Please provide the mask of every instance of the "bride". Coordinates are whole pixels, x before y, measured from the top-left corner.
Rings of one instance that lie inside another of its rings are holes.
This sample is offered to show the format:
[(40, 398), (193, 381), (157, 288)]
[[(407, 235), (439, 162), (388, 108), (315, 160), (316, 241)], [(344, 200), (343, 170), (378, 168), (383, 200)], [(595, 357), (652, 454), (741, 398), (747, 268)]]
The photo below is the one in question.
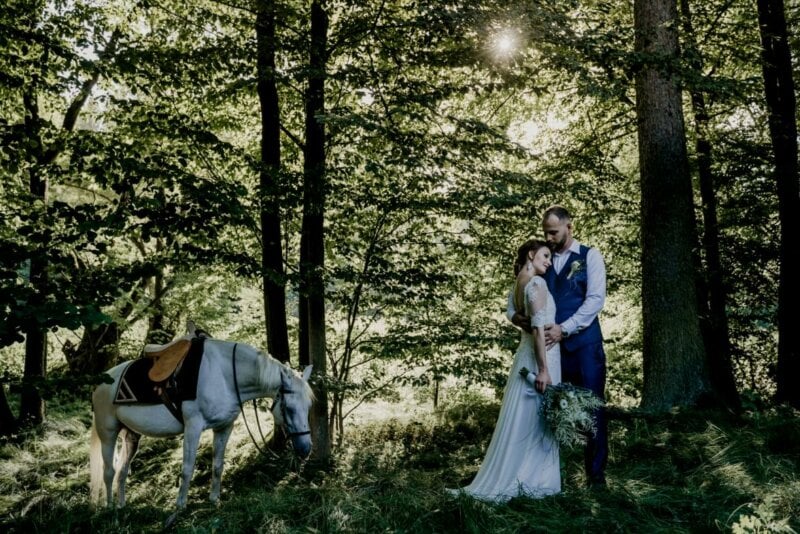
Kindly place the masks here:
[[(558, 384), (561, 379), (559, 344), (555, 344), (548, 352), (545, 348), (544, 325), (555, 323), (555, 303), (542, 277), (551, 264), (551, 253), (544, 241), (534, 239), (526, 242), (520, 247), (514, 269), (517, 276), (513, 290), (509, 294), (509, 319), (518, 310), (523, 310), (532, 328), (522, 330), (520, 342), (509, 375), (498, 420), (484, 460), (472, 483), (460, 490), (450, 490), (453, 494), (462, 491), (477, 499), (493, 502), (504, 502), (516, 496), (539, 497), (559, 493), (561, 488), (560, 466), (558, 445), (546, 429), (545, 423), (539, 411), (542, 398), (541, 394), (549, 384)], [(533, 387), (519, 375), (524, 366), (537, 374)]]

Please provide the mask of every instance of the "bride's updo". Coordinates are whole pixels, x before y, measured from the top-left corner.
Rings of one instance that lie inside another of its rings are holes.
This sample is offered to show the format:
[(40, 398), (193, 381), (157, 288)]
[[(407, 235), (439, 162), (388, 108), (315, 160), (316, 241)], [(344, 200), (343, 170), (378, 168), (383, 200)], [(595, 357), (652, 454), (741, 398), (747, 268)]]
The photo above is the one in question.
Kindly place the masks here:
[(528, 260), (528, 256), (531, 251), (535, 253), (542, 247), (547, 247), (548, 245), (545, 241), (537, 239), (530, 239), (521, 245), (518, 250), (517, 257), (514, 263), (514, 274), (516, 277), (525, 266)]

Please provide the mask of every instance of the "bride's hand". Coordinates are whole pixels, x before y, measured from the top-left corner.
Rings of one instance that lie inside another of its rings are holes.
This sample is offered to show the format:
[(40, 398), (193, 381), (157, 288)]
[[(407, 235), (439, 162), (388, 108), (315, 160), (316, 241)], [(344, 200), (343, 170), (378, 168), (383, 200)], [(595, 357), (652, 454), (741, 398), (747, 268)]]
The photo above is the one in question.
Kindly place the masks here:
[(552, 384), (551, 378), (547, 369), (543, 369), (536, 375), (535, 384), (535, 389), (540, 393), (544, 393), (548, 385)]

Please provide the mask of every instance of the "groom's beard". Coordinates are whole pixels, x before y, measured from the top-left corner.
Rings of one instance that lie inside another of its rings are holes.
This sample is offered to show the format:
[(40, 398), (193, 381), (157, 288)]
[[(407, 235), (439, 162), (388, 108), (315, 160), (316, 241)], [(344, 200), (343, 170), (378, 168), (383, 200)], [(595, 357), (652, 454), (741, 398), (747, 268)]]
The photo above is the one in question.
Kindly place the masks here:
[(564, 238), (557, 242), (548, 243), (550, 249), (553, 254), (561, 252), (565, 247), (567, 240), (566, 235)]

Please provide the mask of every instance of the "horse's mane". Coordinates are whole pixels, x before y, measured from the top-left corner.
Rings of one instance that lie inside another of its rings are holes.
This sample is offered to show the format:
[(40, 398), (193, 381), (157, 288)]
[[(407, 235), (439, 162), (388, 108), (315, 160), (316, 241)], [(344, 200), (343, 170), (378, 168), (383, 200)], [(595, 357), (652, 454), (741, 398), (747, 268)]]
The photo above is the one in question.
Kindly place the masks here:
[[(279, 389), (281, 382), (280, 369), (284, 368), (295, 377), (302, 378), (299, 373), (286, 364), (276, 359), (269, 354), (256, 349), (259, 375), (259, 383), (266, 388), (275, 388), (274, 383)], [(313, 401), (315, 398), (313, 391), (308, 382), (304, 380), (300, 380), (303, 386), (303, 394)]]

